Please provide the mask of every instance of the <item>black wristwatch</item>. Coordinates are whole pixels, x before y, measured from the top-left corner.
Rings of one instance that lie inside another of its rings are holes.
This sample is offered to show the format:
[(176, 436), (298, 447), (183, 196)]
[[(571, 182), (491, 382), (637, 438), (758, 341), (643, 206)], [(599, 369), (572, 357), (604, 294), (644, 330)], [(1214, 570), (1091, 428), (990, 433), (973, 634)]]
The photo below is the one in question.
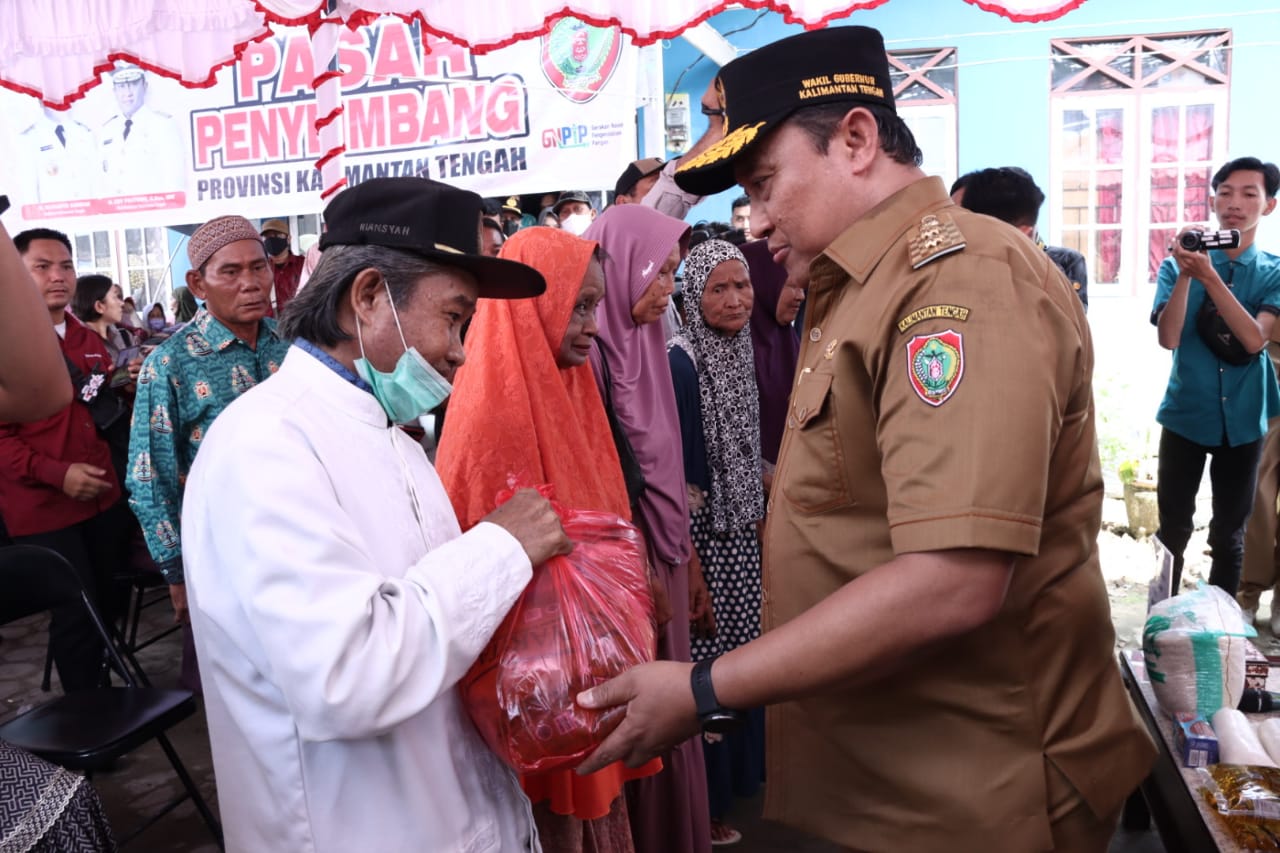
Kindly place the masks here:
[(711, 668), (715, 658), (711, 658), (696, 663), (691, 672), (691, 686), (701, 727), (703, 732), (717, 734), (729, 732), (741, 726), (747, 720), (744, 712), (723, 707), (717, 698), (711, 680)]

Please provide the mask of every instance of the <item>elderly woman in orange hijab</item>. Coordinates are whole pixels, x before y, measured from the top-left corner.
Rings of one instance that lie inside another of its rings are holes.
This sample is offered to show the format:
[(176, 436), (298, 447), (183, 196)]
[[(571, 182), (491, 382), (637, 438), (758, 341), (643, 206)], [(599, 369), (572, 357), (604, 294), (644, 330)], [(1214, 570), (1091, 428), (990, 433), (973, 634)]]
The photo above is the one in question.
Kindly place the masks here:
[[(513, 480), (522, 484), (552, 484), (558, 500), (569, 507), (608, 511), (630, 521), (631, 513), (622, 471), (601, 397), (587, 359), (597, 332), (595, 311), (606, 285), (596, 243), (554, 229), (537, 226), (516, 232), (503, 246), (501, 256), (539, 269), (548, 283), (545, 294), (532, 300), (482, 300), (468, 331), (466, 364), (459, 370), (449, 408), (449, 422), (437, 454), (437, 468), (465, 531), (494, 509), (496, 495)], [(570, 769), (522, 777), (521, 783), (532, 801), (543, 849), (549, 853), (631, 853), (634, 849), (622, 783), (659, 772), (661, 762), (655, 760), (635, 770), (618, 763), (583, 778)]]

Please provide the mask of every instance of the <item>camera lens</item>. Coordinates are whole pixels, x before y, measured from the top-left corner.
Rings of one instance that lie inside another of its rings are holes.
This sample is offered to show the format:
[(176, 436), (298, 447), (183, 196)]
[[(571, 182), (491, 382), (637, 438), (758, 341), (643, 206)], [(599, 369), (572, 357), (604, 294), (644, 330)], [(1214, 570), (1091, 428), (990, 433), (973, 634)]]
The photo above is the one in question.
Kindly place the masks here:
[(1180, 246), (1187, 251), (1200, 251), (1202, 244), (1202, 233), (1194, 231), (1190, 231), (1182, 234), (1179, 238)]

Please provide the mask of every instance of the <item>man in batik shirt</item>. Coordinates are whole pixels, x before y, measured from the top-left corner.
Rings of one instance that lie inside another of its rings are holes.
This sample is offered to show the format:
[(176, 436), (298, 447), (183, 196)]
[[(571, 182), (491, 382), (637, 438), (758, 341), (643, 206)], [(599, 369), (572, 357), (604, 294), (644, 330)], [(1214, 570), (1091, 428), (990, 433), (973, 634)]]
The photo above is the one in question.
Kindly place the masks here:
[(183, 485), (203, 438), (214, 419), (242, 393), (275, 373), (290, 345), (277, 336), (274, 321), (266, 318), (273, 277), (269, 261), (257, 229), (243, 216), (223, 216), (203, 224), (192, 237), (187, 247), (192, 269), (186, 274), (186, 283), (193, 294), (206, 302), (189, 324), (162, 343), (147, 358), (139, 375), (130, 443), (127, 479), (131, 507), (142, 525), (149, 551), (168, 583), (176, 617), (185, 622), (187, 609), (180, 540)]

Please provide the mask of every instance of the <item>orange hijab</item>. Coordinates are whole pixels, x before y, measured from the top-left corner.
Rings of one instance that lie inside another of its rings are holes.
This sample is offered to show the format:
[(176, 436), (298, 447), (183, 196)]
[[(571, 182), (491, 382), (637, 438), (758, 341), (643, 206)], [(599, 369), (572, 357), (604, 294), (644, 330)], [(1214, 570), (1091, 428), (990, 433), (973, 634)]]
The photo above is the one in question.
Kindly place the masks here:
[(571, 508), (606, 510), (630, 520), (629, 502), (601, 397), (589, 364), (562, 370), (555, 362), (596, 244), (553, 228), (536, 227), (520, 230), (505, 243), (500, 256), (536, 268), (548, 282), (546, 292), (533, 299), (481, 300), (466, 338), (466, 361), (456, 375), (436, 465), (465, 531), (494, 509), (498, 492), (514, 486), (554, 485), (557, 501)]
[[(590, 364), (562, 370), (555, 362), (596, 244), (553, 228), (536, 227), (520, 230), (505, 243), (500, 256), (534, 267), (546, 278), (547, 291), (533, 299), (481, 300), (468, 333), (466, 362), (456, 375), (436, 465), (463, 529), (469, 529), (495, 508), (497, 493), (512, 486), (554, 485), (557, 500), (566, 507), (609, 511), (630, 521), (629, 501), (603, 403)], [(521, 777), (522, 786), (533, 802), (548, 800), (552, 812), (588, 820), (605, 817), (626, 780), (653, 775), (663, 767), (658, 759), (632, 771), (619, 762), (585, 778), (568, 769)]]

